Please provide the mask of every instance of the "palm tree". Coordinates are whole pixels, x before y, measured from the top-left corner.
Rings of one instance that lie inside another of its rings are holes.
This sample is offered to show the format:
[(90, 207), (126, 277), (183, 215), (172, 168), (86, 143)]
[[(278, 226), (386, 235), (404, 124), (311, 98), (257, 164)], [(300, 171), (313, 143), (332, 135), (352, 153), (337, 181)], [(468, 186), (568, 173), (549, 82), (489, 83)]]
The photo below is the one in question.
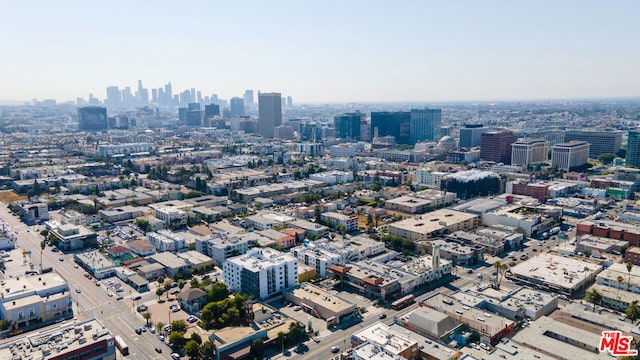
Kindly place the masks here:
[(281, 342), (282, 352), (283, 354), (284, 352), (284, 344), (285, 336), (286, 336), (284, 332), (283, 331), (279, 331), (277, 334), (278, 340), (279, 341)]
[(602, 296), (595, 288), (591, 288), (593, 289), (586, 293), (586, 300), (594, 304), (593, 308), (594, 313), (595, 311), (596, 304), (599, 304), (602, 300)]
[(617, 279), (618, 284), (617, 293), (617, 297), (619, 297), (618, 294), (619, 296), (620, 285), (624, 279), (623, 278), (622, 276), (618, 276)]
[(40, 266), (40, 271), (42, 274), (43, 264), (43, 250), (44, 250), (46, 246), (46, 242), (43, 240), (40, 244), (41, 249)]
[(494, 266), (496, 270), (496, 274), (494, 286), (497, 289), (499, 289), (502, 276), (503, 278), (508, 268), (508, 264), (503, 264), (499, 261), (494, 262)]
[(630, 279), (630, 274), (633, 267), (633, 264), (631, 262), (627, 262), (626, 264), (626, 268), (628, 272), (628, 280), (627, 289), (629, 289)]
[(147, 311), (143, 313), (142, 312), (142, 316), (146, 321), (146, 325), (148, 325), (150, 324), (149, 321), (151, 319), (152, 315), (153, 314), (148, 311)]
[(638, 307), (637, 302), (638, 301), (635, 301), (630, 304), (626, 310), (626, 317), (630, 319), (633, 322), (640, 317), (640, 307)]
[(160, 321), (156, 323), (155, 327), (158, 333), (160, 333), (161, 332), (163, 327), (164, 327), (164, 323), (161, 321)]

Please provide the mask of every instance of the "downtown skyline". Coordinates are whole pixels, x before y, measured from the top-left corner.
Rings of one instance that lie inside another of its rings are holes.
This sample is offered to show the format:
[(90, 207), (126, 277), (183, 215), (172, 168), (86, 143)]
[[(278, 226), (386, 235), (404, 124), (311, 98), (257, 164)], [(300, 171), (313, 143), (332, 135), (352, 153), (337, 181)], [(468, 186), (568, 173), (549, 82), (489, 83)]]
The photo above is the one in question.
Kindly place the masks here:
[(543, 2), (513, 4), (498, 1), (445, 3), (408, 1), (397, 4), (374, 2), (303, 4), (292, 2), (261, 3), (248, 1), (230, 4), (196, 3), (189, 7), (180, 4), (162, 3), (151, 7), (141, 4), (118, 2), (91, 5), (63, 1), (53, 4), (10, 3), (6, 5), (10, 16), (0, 26), (6, 36), (0, 43), (6, 55), (0, 59), (0, 99), (22, 101), (51, 98), (64, 102), (91, 94), (104, 100), (106, 87), (113, 85), (135, 88), (138, 78), (149, 88), (159, 88), (171, 79), (175, 89), (196, 88), (224, 99), (242, 95), (246, 88), (291, 95), (299, 103), (483, 101), (631, 97), (640, 96), (640, 74), (634, 68), (640, 61), (639, 27), (633, 18), (640, 6), (631, 0), (606, 3), (569, 1), (561, 3)]

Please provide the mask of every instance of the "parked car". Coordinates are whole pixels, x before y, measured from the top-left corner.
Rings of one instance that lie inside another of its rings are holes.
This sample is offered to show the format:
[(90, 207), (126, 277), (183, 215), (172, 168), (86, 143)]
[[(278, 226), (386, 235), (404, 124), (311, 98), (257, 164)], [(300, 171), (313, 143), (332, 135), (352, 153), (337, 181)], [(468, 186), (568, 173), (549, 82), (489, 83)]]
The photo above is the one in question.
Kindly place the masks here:
[(340, 351), (340, 348), (337, 346), (333, 346), (332, 348), (331, 346), (331, 351), (332, 353), (336, 353)]

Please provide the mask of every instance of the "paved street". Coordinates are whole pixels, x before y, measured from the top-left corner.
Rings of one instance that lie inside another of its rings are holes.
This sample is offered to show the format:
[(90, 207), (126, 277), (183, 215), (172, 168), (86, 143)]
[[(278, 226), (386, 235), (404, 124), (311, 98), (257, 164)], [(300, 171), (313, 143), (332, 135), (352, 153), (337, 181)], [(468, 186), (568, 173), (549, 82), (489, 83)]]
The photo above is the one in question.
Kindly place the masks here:
[[(43, 253), (43, 267), (51, 266), (57, 272), (68, 281), (70, 289), (74, 292), (74, 314), (77, 319), (84, 319), (94, 317), (98, 319), (116, 335), (120, 335), (129, 346), (130, 354), (127, 358), (132, 359), (170, 359), (170, 348), (160, 342), (156, 336), (148, 332), (138, 335), (134, 332), (135, 328), (144, 324), (144, 319), (135, 312), (135, 305), (132, 298), (138, 294), (125, 285), (124, 300), (117, 301), (115, 296), (109, 297), (103, 284), (98, 288), (93, 280), (89, 280), (83, 276), (84, 270), (80, 268), (74, 268), (73, 254), (64, 254), (60, 252), (53, 252), (51, 247), (47, 247)], [(13, 230), (18, 232), (18, 238), (17, 245), (21, 248), (32, 251), (32, 260), (38, 269), (40, 265), (40, 245), (42, 237), (34, 226), (30, 227), (24, 224), (8, 210), (5, 204), (0, 204), (0, 216)], [(155, 300), (155, 294), (149, 292), (144, 294), (142, 302)], [(162, 346), (163, 354), (157, 354), (154, 350), (156, 346)], [(117, 358), (121, 360), (121, 354), (117, 351)], [(81, 293), (75, 293), (76, 289), (80, 289)], [(36, 227), (42, 229), (43, 225)], [(60, 261), (61, 256), (64, 260)]]

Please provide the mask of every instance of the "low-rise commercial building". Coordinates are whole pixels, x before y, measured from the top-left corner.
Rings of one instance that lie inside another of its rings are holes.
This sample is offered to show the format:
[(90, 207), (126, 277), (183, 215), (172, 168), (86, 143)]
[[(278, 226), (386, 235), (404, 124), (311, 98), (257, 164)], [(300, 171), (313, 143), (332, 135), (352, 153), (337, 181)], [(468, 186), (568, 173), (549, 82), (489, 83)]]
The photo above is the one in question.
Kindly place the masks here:
[(442, 294), (437, 294), (428, 298), (421, 303), (421, 306), (427, 306), (443, 313), (449, 316), (458, 322), (466, 325), (481, 334), (481, 340), (486, 343), (495, 344), (499, 342), (503, 337), (507, 337), (514, 331), (515, 322), (496, 314), (489, 314), (484, 310), (474, 307), (472, 307), (456, 298)]
[(326, 320), (328, 328), (339, 323), (353, 318), (358, 315), (358, 309), (355, 304), (343, 298), (333, 294), (317, 286), (308, 283), (304, 283), (297, 287), (282, 291), (285, 299), (301, 307), (307, 312), (319, 318)]
[(419, 350), (418, 342), (408, 337), (401, 333), (398, 333), (392, 330), (386, 325), (380, 322), (376, 322), (368, 327), (361, 330), (351, 335), (351, 343), (354, 348), (365, 343), (369, 343), (382, 349), (386, 352), (405, 359), (412, 359), (416, 358)]
[(535, 289), (539, 289), (564, 295), (570, 297), (574, 296), (585, 291), (588, 286), (592, 283), (596, 275), (604, 269), (600, 264), (562, 256), (549, 253), (542, 253), (512, 267), (506, 276), (516, 282), (527, 285)]
[(68, 251), (78, 250), (93, 247), (97, 247), (97, 235), (95, 232), (84, 226), (77, 226), (69, 224), (55, 225), (49, 228), (50, 234), (59, 240), (58, 247), (63, 250)]
[(432, 189), (418, 192), (413, 196), (403, 196), (393, 199), (387, 200), (384, 207), (390, 210), (397, 211), (409, 214), (421, 214), (433, 209), (448, 205), (456, 201), (457, 198), (455, 193), (451, 193)]
[(162, 252), (153, 255), (147, 258), (150, 262), (157, 263), (163, 266), (165, 272), (168, 277), (174, 278), (178, 275), (183, 275), (187, 273), (193, 266), (184, 259), (172, 253), (168, 252)]
[(27, 330), (48, 325), (58, 320), (65, 320), (73, 317), (72, 302), (72, 296), (67, 282), (58, 273), (52, 272), (33, 276), (10, 277), (3, 279), (0, 289), (2, 296), (0, 300), (0, 317), (4, 320), (9, 321), (13, 330)]
[(556, 359), (610, 359), (610, 355), (606, 352), (599, 352), (599, 348), (601, 333), (597, 334), (578, 327), (573, 326), (546, 316), (544, 316), (534, 321), (527, 327), (516, 334), (511, 340), (521, 346), (529, 348)]
[(446, 209), (441, 209), (430, 213), (405, 219), (388, 225), (389, 234), (402, 237), (411, 241), (426, 240), (438, 235), (442, 234), (445, 230), (451, 232), (462, 230), (470, 230), (477, 227), (479, 220), (477, 215)]
[(116, 354), (115, 339), (113, 333), (96, 318), (92, 318), (68, 324), (62, 324), (49, 327), (41, 331), (3, 343), (0, 347), (0, 359), (37, 359), (60, 360), (74, 359), (93, 360), (116, 360)]

